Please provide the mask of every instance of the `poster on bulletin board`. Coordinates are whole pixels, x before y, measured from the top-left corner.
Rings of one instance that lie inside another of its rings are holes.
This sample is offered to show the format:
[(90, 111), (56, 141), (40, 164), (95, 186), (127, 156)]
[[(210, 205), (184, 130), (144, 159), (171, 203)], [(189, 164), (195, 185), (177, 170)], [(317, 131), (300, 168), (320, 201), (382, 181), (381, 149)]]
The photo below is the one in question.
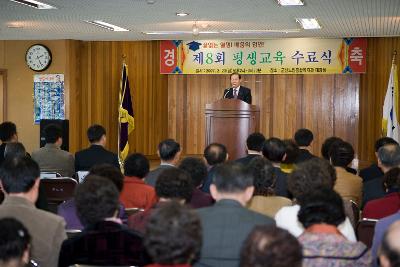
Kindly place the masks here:
[(64, 89), (64, 74), (38, 74), (34, 76), (34, 95), (33, 93), (34, 100), (34, 123), (39, 124), (41, 119), (56, 119), (65, 120), (65, 112)]

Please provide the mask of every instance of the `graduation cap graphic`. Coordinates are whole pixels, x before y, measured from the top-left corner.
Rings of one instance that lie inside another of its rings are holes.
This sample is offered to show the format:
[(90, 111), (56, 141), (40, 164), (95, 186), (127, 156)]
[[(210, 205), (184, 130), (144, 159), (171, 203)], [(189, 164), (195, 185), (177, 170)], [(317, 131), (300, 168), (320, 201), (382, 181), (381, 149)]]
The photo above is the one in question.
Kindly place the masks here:
[(198, 42), (194, 41), (191, 42), (187, 44), (189, 48), (189, 50), (196, 51), (200, 49), (200, 47), (202, 44)]

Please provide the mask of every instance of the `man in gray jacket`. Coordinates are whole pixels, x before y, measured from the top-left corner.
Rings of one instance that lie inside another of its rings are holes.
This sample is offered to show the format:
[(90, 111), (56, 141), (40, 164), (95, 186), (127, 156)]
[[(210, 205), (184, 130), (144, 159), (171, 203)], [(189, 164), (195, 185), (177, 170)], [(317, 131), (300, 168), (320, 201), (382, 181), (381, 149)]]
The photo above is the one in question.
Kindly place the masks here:
[(229, 163), (216, 166), (213, 178), (213, 182), (210, 187), (211, 195), (217, 201), (213, 206), (197, 210), (202, 223), (203, 235), (203, 241), (200, 258), (194, 265), (196, 267), (202, 266), (225, 267), (239, 267), (241, 245), (253, 228), (257, 225), (275, 225), (274, 220), (261, 214), (248, 210), (245, 206), (247, 202), (251, 199), (254, 190), (253, 179), (249, 174), (245, 173), (241, 164), (237, 163)]

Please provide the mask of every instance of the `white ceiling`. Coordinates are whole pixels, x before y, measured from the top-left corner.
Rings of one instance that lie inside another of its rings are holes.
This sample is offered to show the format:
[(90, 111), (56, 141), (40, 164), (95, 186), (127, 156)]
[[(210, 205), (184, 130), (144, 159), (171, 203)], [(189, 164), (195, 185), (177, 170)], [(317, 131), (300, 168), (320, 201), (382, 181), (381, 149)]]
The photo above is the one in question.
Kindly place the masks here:
[[(294, 18), (307, 17), (316, 17), (322, 26), (320, 30), (304, 30), (294, 33), (272, 33), (239, 35), (235, 34), (200, 34), (196, 39), (267, 38), (296, 37), (320, 37), (324, 38), (339, 37), (400, 36), (400, 0), (305, 0), (305, 6), (295, 7), (280, 7), (275, 0), (155, 0), (155, 4), (148, 4), (146, 0), (40, 0), (45, 3), (58, 7), (54, 10), (38, 10), (6, 0), (0, 0), (0, 40), (52, 39), (103, 40), (139, 40), (162, 39), (194, 39), (193, 35), (157, 36), (144, 35), (142, 31), (190, 31), (195, 20), (199, 25), (208, 24), (207, 31), (237, 30), (262, 30), (301, 29)], [(129, 29), (129, 32), (113, 32), (82, 22), (85, 20), (102, 20)], [(177, 17), (174, 13), (183, 11), (191, 14), (185, 17)], [(24, 28), (8, 28), (16, 25)]]

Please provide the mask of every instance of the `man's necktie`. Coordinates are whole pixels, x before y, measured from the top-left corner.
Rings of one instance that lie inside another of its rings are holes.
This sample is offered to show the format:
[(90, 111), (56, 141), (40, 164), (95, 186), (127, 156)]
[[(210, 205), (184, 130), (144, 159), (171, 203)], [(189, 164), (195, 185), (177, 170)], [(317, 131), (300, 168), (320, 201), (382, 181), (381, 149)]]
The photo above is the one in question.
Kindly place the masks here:
[(234, 98), (237, 99), (238, 93), (237, 91), (239, 90), (235, 89), (234, 90)]

